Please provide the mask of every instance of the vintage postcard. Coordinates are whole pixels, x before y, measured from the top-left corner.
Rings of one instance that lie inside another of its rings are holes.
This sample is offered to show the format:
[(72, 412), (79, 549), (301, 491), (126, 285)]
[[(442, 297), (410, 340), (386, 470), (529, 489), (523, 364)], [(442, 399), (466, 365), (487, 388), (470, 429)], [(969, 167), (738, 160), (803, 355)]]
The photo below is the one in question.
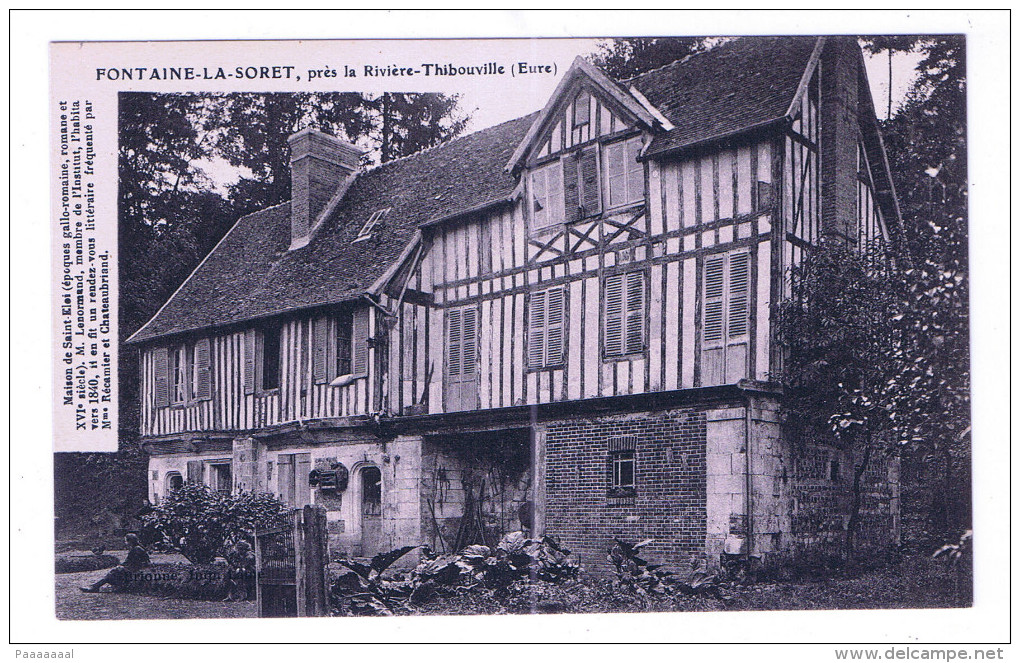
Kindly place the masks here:
[(731, 33), (493, 39), (53, 42), (49, 48), (52, 417), (56, 570), (52, 612), (61, 624), (94, 620), (328, 617), (350, 625), (367, 616), (606, 614), (891, 609), (973, 608), (968, 60), (973, 41), (964, 31)]

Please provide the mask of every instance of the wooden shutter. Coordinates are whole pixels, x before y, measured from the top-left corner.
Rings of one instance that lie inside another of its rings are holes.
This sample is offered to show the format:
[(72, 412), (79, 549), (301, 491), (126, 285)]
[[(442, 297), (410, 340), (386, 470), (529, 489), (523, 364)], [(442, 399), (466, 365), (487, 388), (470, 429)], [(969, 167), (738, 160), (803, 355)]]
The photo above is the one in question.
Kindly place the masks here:
[(724, 334), (723, 329), (724, 255), (716, 255), (706, 258), (704, 276), (704, 312), (703, 341), (705, 345), (716, 345), (722, 342)]
[(564, 288), (555, 288), (547, 291), (545, 332), (547, 344), (545, 366), (555, 366), (561, 364), (563, 360), (563, 327), (564, 301)]
[(579, 178), (581, 182), (582, 195), (581, 204), (583, 208), (582, 216), (592, 216), (598, 214), (601, 210), (601, 201), (598, 172), (597, 155), (597, 148), (588, 148), (581, 153), (579, 172)]
[(297, 507), (302, 507), (310, 503), (310, 491), (309, 476), (311, 468), (311, 457), (310, 453), (296, 453), (294, 456), (294, 494), (293, 506)]
[(255, 330), (249, 329), (244, 332), (244, 394), (249, 395), (255, 393), (256, 375), (256, 337)]
[(167, 407), (169, 404), (168, 369), (169, 361), (167, 348), (164, 347), (154, 348), (153, 354), (154, 370), (154, 405), (158, 408)]
[(463, 376), (473, 376), (476, 371), (477, 347), (476, 348), (477, 322), (477, 310), (474, 306), (463, 309), (462, 320), (462, 349), (461, 353), (462, 357), (461, 372)]
[(208, 338), (198, 339), (194, 346), (195, 398), (200, 400), (212, 398), (211, 377), (211, 372), (210, 368), (211, 360), (211, 354), (210, 341)]
[(545, 339), (545, 330), (546, 292), (532, 293), (530, 297), (528, 314), (529, 318), (528, 341), (528, 365), (532, 368), (539, 368), (544, 365)]
[(635, 138), (630, 140), (626, 143), (625, 156), (626, 161), (628, 202), (638, 201), (644, 199), (644, 165), (637, 160), (639, 155), (642, 143), (641, 138)]
[(572, 127), (578, 127), (589, 123), (590, 113), (590, 108), (591, 96), (588, 91), (582, 89), (576, 97), (574, 103), (574, 109), (572, 121)]
[(324, 317), (320, 318), (314, 318), (312, 321), (312, 366), (313, 382), (316, 384), (321, 384), (329, 380), (327, 367), (329, 358), (327, 349), (328, 343), (328, 319)]
[(561, 161), (563, 171), (562, 176), (564, 195), (564, 205), (565, 221), (570, 222), (579, 220), (582, 216), (579, 184), (578, 157), (577, 153), (572, 153), (564, 156)]
[(605, 309), (605, 330), (604, 335), (605, 355), (610, 356), (618, 356), (624, 354), (623, 337), (624, 331), (623, 326), (624, 310), (623, 275), (615, 275), (606, 278), (605, 293), (606, 302)]
[(728, 330), (728, 338), (732, 339), (746, 335), (748, 331), (749, 293), (749, 253), (737, 253), (730, 256), (729, 275)]
[(202, 484), (203, 480), (203, 465), (202, 461), (188, 461), (186, 470), (187, 474), (187, 482), (193, 484)]
[(294, 454), (279, 454), (277, 457), (277, 491), (280, 501), (289, 506), (294, 506), (295, 479), (294, 472)]
[(644, 319), (645, 315), (644, 294), (644, 274), (639, 271), (626, 274), (626, 325), (625, 352), (629, 354), (641, 352), (644, 348)]
[(353, 315), (352, 332), (352, 374), (357, 375), (366, 375), (368, 370), (369, 310), (366, 306), (356, 310)]
[(457, 309), (450, 309), (447, 314), (448, 329), (447, 342), (447, 374), (452, 377), (460, 376), (461, 372), (461, 310)]

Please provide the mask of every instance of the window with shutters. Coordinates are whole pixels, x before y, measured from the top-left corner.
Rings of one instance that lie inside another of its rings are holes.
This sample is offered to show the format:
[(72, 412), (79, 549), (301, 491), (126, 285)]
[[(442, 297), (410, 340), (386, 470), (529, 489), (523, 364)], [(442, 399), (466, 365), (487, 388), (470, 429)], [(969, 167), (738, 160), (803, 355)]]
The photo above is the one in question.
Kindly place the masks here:
[(465, 379), (473, 378), (477, 369), (476, 365), (477, 357), (477, 307), (470, 306), (462, 308), (447, 310), (447, 373), (449, 377)]
[(190, 375), (189, 360), (189, 347), (185, 344), (181, 344), (171, 348), (169, 353), (170, 403), (175, 405), (186, 404), (189, 399), (189, 379)]
[(447, 411), (473, 410), (478, 407), (477, 327), (478, 323), (478, 308), (473, 306), (448, 309), (446, 315), (446, 381), (445, 404)]
[(537, 369), (561, 366), (564, 360), (564, 328), (565, 288), (559, 287), (530, 294), (528, 312), (528, 368)]
[(702, 348), (702, 385), (709, 385), (735, 382), (746, 375), (747, 350), (750, 326), (750, 255), (746, 252), (710, 255), (704, 261)]
[(546, 228), (564, 221), (563, 174), (560, 162), (558, 160), (536, 169), (531, 173), (531, 230), (537, 230)]
[(607, 204), (610, 209), (634, 203), (644, 199), (644, 165), (637, 160), (642, 146), (642, 140), (639, 136), (630, 139), (609, 144), (604, 147), (604, 159), (608, 197)]
[(645, 275), (642, 270), (609, 276), (605, 279), (604, 294), (604, 328), (603, 332), (604, 354), (607, 359), (627, 356), (644, 352), (645, 348), (645, 330), (646, 312), (645, 289)]

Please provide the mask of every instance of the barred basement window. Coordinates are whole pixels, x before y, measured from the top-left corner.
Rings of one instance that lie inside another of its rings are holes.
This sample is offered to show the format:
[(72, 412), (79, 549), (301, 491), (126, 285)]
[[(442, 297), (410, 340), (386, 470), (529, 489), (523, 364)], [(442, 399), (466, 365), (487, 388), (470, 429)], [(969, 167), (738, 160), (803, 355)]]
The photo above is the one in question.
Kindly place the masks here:
[(609, 439), (608, 445), (608, 459), (609, 485), (608, 496), (613, 497), (627, 497), (636, 495), (636, 455), (635, 451), (636, 439), (630, 436)]
[(610, 470), (611, 474), (610, 491), (610, 496), (628, 496), (636, 494), (635, 477), (635, 450), (610, 451)]

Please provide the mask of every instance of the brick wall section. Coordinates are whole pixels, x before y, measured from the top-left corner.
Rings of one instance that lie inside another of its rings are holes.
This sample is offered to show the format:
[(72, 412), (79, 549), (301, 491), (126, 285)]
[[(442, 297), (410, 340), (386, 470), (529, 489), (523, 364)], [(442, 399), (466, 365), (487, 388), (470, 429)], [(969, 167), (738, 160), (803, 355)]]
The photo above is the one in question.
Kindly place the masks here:
[[(692, 557), (703, 558), (706, 527), (706, 420), (704, 411), (697, 409), (679, 409), (667, 411), (571, 420), (548, 424), (546, 438), (545, 499), (545, 532), (561, 537), (566, 546), (579, 555), (585, 568), (598, 573), (608, 572), (606, 556), (614, 536), (633, 543), (647, 538), (655, 541), (647, 550), (647, 557), (674, 566), (688, 565)], [(613, 438), (633, 437), (636, 463), (636, 495), (632, 497), (610, 497), (609, 445)]]
[(828, 37), (821, 58), (821, 133), (820, 142), (821, 188), (821, 234), (825, 236), (851, 241), (856, 237), (857, 211), (857, 189), (858, 89), (859, 46), (852, 37)]

